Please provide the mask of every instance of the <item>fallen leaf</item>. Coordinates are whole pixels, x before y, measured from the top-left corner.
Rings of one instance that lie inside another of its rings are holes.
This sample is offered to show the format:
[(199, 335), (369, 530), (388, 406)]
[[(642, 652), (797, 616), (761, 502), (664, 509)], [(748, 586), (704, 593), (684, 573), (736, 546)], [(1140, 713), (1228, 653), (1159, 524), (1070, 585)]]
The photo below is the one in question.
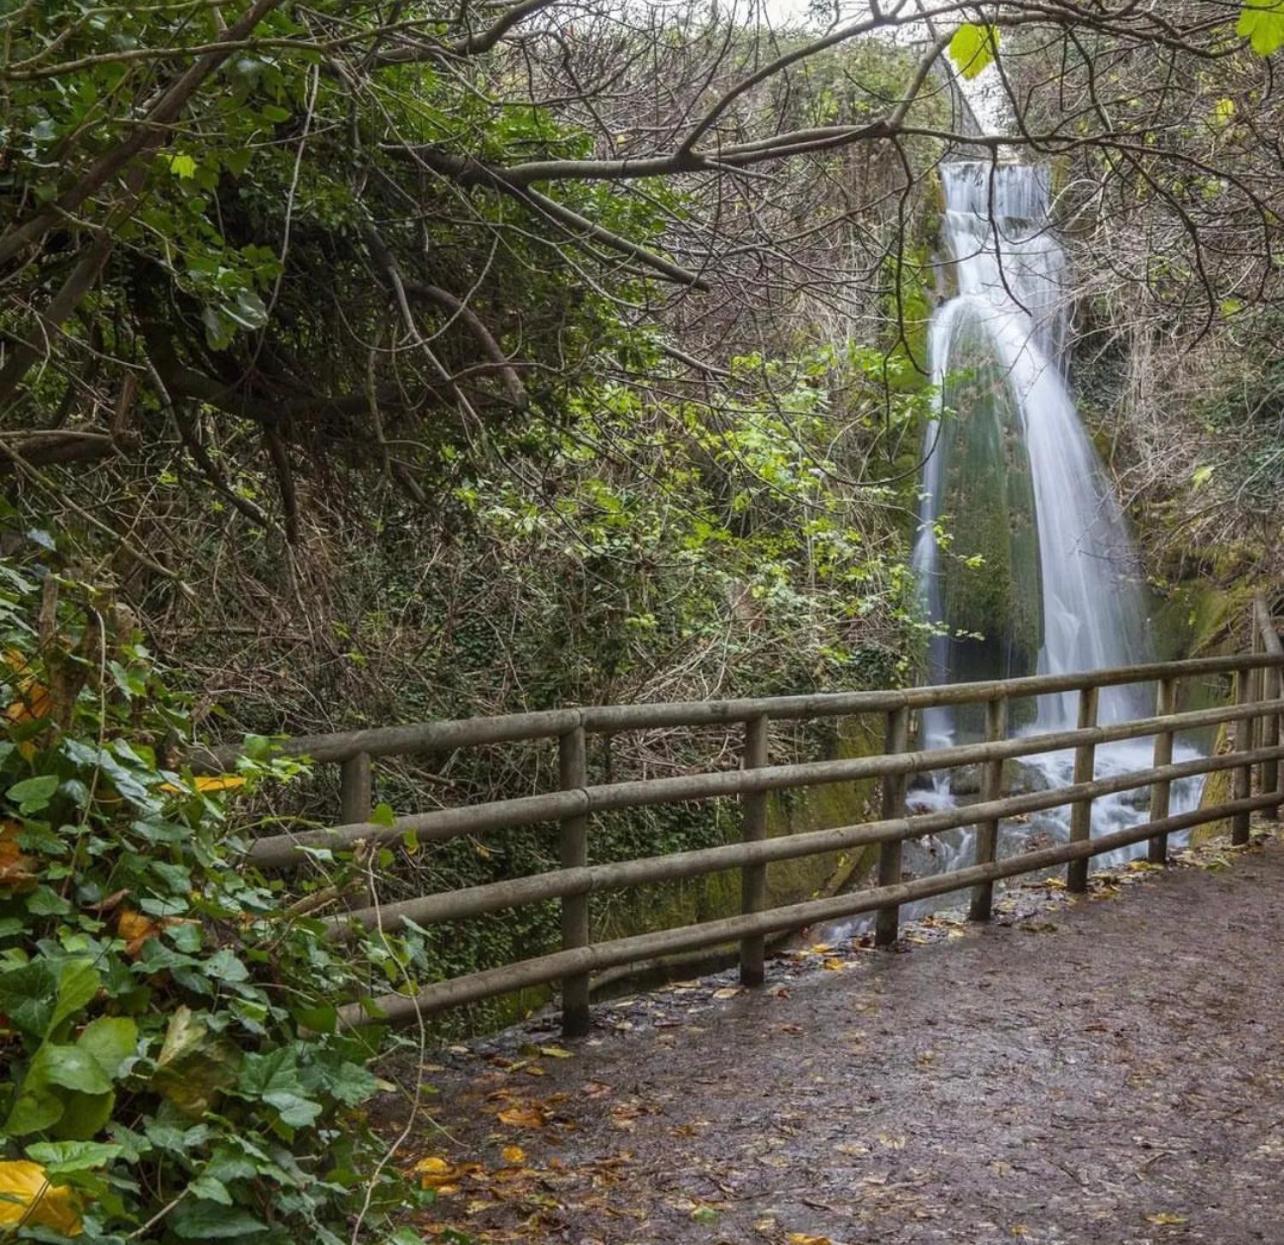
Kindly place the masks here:
[(789, 1245), (832, 1245), (831, 1239), (825, 1236), (802, 1233), (790, 1233), (786, 1238)]
[(0, 1161), (0, 1227), (49, 1228), (66, 1236), (79, 1236), (83, 1228), (70, 1188), (50, 1184), (44, 1166), (27, 1160)]
[[(244, 788), (246, 781), (244, 777), (233, 775), (214, 775), (212, 776), (196, 776), (191, 781), (191, 786), (201, 794)], [(185, 794), (185, 790), (176, 784), (162, 783), (158, 789), (169, 794)]]
[(499, 1111), (498, 1118), (502, 1123), (514, 1127), (537, 1129), (546, 1126), (548, 1119), (546, 1110), (537, 1103), (518, 1103)]
[(1188, 1217), (1183, 1215), (1170, 1212), (1158, 1212), (1145, 1215), (1146, 1221), (1159, 1226), (1173, 1226), (1188, 1223)]
[(21, 829), (17, 822), (7, 821), (0, 824), (0, 886), (11, 887), (19, 891), (31, 890), (37, 884), (37, 863), (35, 859), (22, 853), (17, 839)]
[(560, 1059), (570, 1059), (574, 1057), (572, 1052), (556, 1045), (546, 1045), (538, 1048), (540, 1054), (551, 1058)]
[(141, 913), (127, 908), (121, 908), (117, 918), (117, 933), (126, 943), (125, 952), (131, 958), (137, 958), (146, 942), (159, 932), (160, 924)]
[(501, 1156), (505, 1164), (511, 1167), (519, 1166), (525, 1163), (526, 1159), (525, 1151), (520, 1146), (510, 1145), (502, 1148), (501, 1152)]

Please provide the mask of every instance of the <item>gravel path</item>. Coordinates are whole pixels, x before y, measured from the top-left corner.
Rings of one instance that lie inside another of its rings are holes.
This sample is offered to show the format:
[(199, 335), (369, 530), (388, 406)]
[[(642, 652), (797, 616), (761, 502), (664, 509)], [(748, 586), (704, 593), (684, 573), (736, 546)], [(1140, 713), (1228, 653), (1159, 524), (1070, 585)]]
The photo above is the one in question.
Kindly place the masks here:
[(1284, 1243), (1284, 843), (1270, 841), (1245, 850), (1203, 849), (1198, 863), (1158, 872), (1134, 868), (1075, 903), (1056, 890), (1016, 891), (996, 924), (977, 930), (938, 916), (911, 930), (898, 955), (851, 947), (812, 949), (772, 965), (765, 990), (740, 993), (726, 977), (689, 983), (595, 1012), (595, 1033), (567, 1046), (534, 1025), (426, 1064), (424, 1078), (442, 1094), (414, 1149), (442, 1193), (419, 1225), (428, 1240), (587, 1245), (819, 1245), (1035, 1242)]

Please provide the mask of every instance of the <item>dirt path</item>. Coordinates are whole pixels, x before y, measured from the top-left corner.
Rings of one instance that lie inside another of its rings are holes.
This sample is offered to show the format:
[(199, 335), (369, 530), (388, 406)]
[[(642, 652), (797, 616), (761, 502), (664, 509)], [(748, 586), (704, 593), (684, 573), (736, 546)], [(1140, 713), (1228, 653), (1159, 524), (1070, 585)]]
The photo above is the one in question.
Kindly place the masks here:
[(761, 993), (737, 993), (724, 978), (682, 986), (596, 1012), (595, 1034), (570, 1048), (534, 1028), (428, 1065), (424, 1077), (441, 1091), (440, 1132), (421, 1131), (415, 1153), (428, 1157), (428, 1180), (446, 1185), (422, 1224), (428, 1240), (554, 1242), (581, 1245), (903, 1243), (1087, 1242), (1130, 1245), (1152, 1242), (1284, 1243), (1284, 844), (1273, 842), (1194, 866), (1145, 875), (1141, 885), (1097, 884), (1093, 897), (1073, 904), (1057, 894), (1034, 910), (1029, 894), (1012, 897), (1005, 923), (974, 931), (939, 918), (913, 933), (902, 955), (837, 948), (776, 965)]

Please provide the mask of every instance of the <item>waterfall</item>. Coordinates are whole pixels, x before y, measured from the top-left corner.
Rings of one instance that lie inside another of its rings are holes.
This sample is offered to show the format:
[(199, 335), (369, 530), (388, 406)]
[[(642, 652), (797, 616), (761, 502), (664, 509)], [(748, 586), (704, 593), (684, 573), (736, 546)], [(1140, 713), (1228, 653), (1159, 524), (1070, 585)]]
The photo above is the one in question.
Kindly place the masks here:
[[(931, 681), (1077, 671), (1138, 663), (1150, 657), (1138, 563), (1118, 506), (1068, 392), (1066, 375), (1067, 299), (1065, 254), (1048, 225), (1048, 175), (1043, 168), (967, 163), (945, 166), (942, 241), (958, 292), (934, 315), (929, 336), (930, 363), (941, 409), (925, 435), (926, 466), (914, 560), (929, 617), (965, 638), (935, 637), (930, 655)], [(1099, 711), (1105, 722), (1143, 714), (1148, 700), (1143, 689), (1103, 689)], [(1075, 724), (1077, 698), (1074, 693), (1044, 698), (1037, 708), (1040, 729), (1052, 730)], [(977, 547), (978, 562), (964, 567), (959, 548), (941, 549), (936, 524)], [(955, 737), (955, 723), (941, 713), (925, 725), (937, 744)]]
[[(929, 334), (929, 359), (939, 407), (925, 434), (923, 484), (913, 561), (926, 614), (938, 627), (929, 651), (929, 683), (1080, 671), (1152, 661), (1139, 564), (1118, 504), (1068, 391), (1068, 288), (1066, 256), (1050, 227), (1048, 173), (1042, 168), (960, 162), (943, 168), (942, 246), (954, 293), (933, 316)], [(979, 733), (979, 708), (926, 710), (920, 724), (921, 745), (932, 749)], [(1078, 720), (1076, 692), (1017, 707), (1013, 730), (1040, 732), (1072, 728)], [(1068, 836), (1068, 811), (1061, 808), (1000, 829), (1000, 854)], [(1141, 789), (1094, 801), (1093, 834), (1141, 824), (1148, 814), (1148, 793)], [(965, 830), (926, 843), (906, 858), (915, 874), (968, 864), (973, 836)], [(1102, 688), (1098, 720), (1119, 721), (1152, 712), (1153, 687)], [(1153, 741), (1141, 739), (1100, 747), (1095, 761), (1098, 778), (1148, 767)], [(1023, 785), (1042, 789), (1072, 782), (1073, 753), (1049, 753), (1024, 763)], [(933, 775), (933, 786), (910, 795), (918, 809), (953, 804), (960, 790), (976, 790), (956, 773)], [(1198, 777), (1174, 783), (1170, 797), (1173, 814), (1197, 806), (1203, 781)], [(1199, 751), (1179, 740), (1175, 756), (1193, 758)]]

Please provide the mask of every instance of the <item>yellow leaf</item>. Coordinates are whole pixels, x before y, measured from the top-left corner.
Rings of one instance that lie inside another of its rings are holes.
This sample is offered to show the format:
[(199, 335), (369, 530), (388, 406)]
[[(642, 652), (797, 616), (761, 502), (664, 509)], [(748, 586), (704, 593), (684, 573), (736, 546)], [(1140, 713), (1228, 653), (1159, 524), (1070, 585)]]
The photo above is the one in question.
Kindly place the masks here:
[(446, 1160), (436, 1156), (429, 1156), (416, 1163), (413, 1170), (420, 1178), (421, 1188), (441, 1191), (447, 1188), (459, 1177), (454, 1166)]
[(571, 1052), (561, 1047), (554, 1045), (547, 1045), (538, 1047), (539, 1052), (545, 1056), (557, 1059), (570, 1059), (574, 1057)]
[[(197, 792), (204, 793), (239, 789), (244, 786), (246, 781), (244, 777), (233, 775), (217, 775), (215, 776), (199, 776), (192, 779), (192, 784)], [(182, 789), (175, 784), (165, 783), (160, 785), (159, 790), (172, 794), (183, 794)]]
[(67, 1236), (78, 1236), (84, 1231), (70, 1188), (51, 1185), (42, 1166), (28, 1160), (0, 1161), (0, 1228), (10, 1228), (44, 1226)]
[(1184, 1224), (1189, 1221), (1187, 1216), (1168, 1212), (1160, 1212), (1152, 1214), (1145, 1215), (1146, 1220), (1153, 1224), (1161, 1226), (1171, 1226)]
[(175, 918), (152, 919), (143, 914), (128, 908), (122, 907), (117, 918), (117, 933), (126, 943), (125, 953), (132, 958), (138, 958), (148, 940), (157, 936), (162, 930), (180, 922)]
[(503, 1123), (513, 1127), (530, 1128), (542, 1128), (547, 1122), (546, 1112), (536, 1104), (518, 1104), (498, 1112), (498, 1119)]
[(33, 889), (37, 881), (37, 862), (22, 852), (17, 840), (22, 828), (18, 823), (10, 821), (0, 822), (0, 886), (15, 888), (20, 891)]
[(832, 1245), (831, 1239), (825, 1236), (802, 1233), (790, 1233), (787, 1238), (788, 1245)]
[(525, 1163), (526, 1159), (525, 1151), (519, 1146), (511, 1145), (503, 1147), (501, 1154), (503, 1161), (510, 1166), (519, 1166)]
[(964, 23), (954, 33), (949, 46), (949, 55), (963, 77), (970, 80), (978, 76), (995, 58), (999, 41), (999, 30), (991, 25), (981, 25), (974, 23)]

